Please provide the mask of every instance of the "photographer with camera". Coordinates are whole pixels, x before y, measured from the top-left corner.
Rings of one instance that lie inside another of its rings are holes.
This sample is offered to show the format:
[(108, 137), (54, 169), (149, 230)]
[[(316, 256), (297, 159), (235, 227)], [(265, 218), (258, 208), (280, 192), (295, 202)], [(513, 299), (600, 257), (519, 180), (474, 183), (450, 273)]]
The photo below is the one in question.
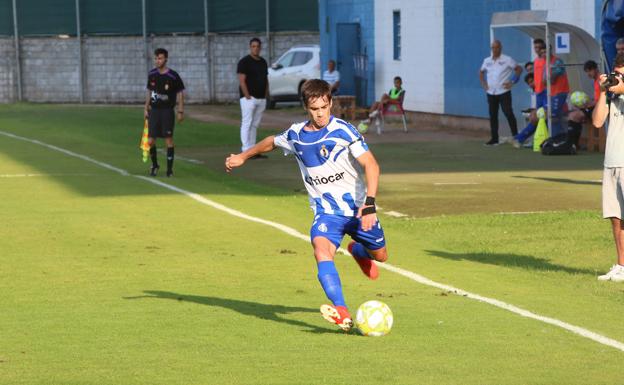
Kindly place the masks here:
[[(598, 276), (598, 280), (624, 282), (624, 220), (624, 161), (624, 53), (618, 53), (613, 63), (614, 71), (608, 75), (604, 74), (600, 75), (600, 95), (597, 101), (592, 114), (592, 121), (595, 127), (602, 127), (608, 116), (608, 126), (602, 186), (603, 217), (611, 220), (614, 239), (617, 252), (617, 262), (606, 274)], [(607, 91), (613, 94), (611, 98), (607, 99)]]

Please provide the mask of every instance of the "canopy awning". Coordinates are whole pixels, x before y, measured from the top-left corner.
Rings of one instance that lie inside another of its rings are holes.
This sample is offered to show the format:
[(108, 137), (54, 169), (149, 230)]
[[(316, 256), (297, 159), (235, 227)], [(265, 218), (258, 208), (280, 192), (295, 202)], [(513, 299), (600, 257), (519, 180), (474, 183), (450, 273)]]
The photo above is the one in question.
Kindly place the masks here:
[[(582, 64), (589, 59), (598, 62), (601, 69), (601, 58), (600, 43), (590, 34), (581, 28), (570, 24), (548, 20), (548, 11), (542, 10), (531, 11), (496, 12), (492, 15), (490, 28), (491, 40), (495, 39), (495, 29), (504, 28), (513, 28), (522, 32), (534, 39), (539, 38), (544, 39), (547, 45), (547, 52), (550, 52), (550, 42), (554, 41), (555, 34), (564, 32), (570, 34), (570, 54), (554, 54), (559, 57), (565, 62), (571, 91), (582, 90), (593, 97), (592, 83), (584, 73)], [(548, 84), (550, 84), (550, 75), (548, 71)]]

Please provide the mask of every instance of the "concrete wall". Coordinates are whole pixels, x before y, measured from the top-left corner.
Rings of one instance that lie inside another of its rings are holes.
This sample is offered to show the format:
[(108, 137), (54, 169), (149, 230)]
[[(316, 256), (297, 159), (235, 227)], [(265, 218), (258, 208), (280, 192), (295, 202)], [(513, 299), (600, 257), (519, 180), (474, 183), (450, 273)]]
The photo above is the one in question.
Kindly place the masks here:
[[(406, 94), (404, 105), (406, 109), (413, 111), (422, 111), (440, 113), (444, 112), (444, 6), (443, 0), (410, 3), (401, 0), (388, 0), (375, 2), (375, 41), (376, 45), (375, 72), (375, 88), (378, 95), (389, 90), (392, 86), (394, 76), (401, 76)], [(393, 60), (393, 13), (396, 9), (401, 12), (401, 33), (402, 37), (401, 60)]]
[(14, 40), (9, 38), (0, 38), (0, 103), (5, 103), (16, 99), (17, 93), (15, 78), (16, 78), (15, 70)]
[(85, 101), (96, 103), (107, 103), (136, 102), (145, 98), (145, 89), (147, 81), (147, 64), (145, 58), (145, 47), (142, 38), (134, 37), (91, 37), (84, 39), (83, 47), (83, 56), (85, 76), (84, 87)]
[(602, 3), (602, 0), (584, 1), (556, 0), (531, 0), (531, 10), (548, 10), (548, 20), (567, 23), (583, 29), (591, 35), (596, 36), (596, 3)]
[[(236, 66), (239, 59), (248, 53), (249, 40), (256, 34), (219, 34), (210, 36), (208, 43), (204, 36), (158, 36), (149, 38), (147, 50), (141, 37), (84, 37), (82, 46), (83, 66), (83, 93), (85, 103), (134, 103), (144, 101), (147, 72), (152, 66), (152, 51), (158, 47), (166, 48), (170, 54), (169, 66), (182, 75), (186, 88), (186, 100), (190, 103), (201, 103), (210, 101), (229, 102), (238, 100), (238, 85)], [(74, 38), (65, 39), (50, 37), (46, 38), (22, 38), (20, 52), (23, 96), (24, 100), (36, 102), (80, 102), (80, 69), (78, 40)], [(17, 101), (17, 83), (14, 41), (10, 38), (2, 38), (0, 42), (0, 102), (4, 103)], [(261, 53), (269, 62), (269, 55), (274, 60), (295, 44), (319, 44), (319, 33), (295, 33), (275, 33), (271, 35), (271, 53), (265, 50)], [(210, 79), (214, 79), (214, 89), (211, 96)], [(259, 36), (267, 48), (264, 36)], [(213, 69), (209, 64), (212, 60)]]
[(21, 62), (23, 98), (27, 100), (37, 102), (66, 102), (79, 101), (79, 63), (77, 59), (79, 46), (77, 39), (30, 38), (32, 39), (22, 39), (20, 56)]

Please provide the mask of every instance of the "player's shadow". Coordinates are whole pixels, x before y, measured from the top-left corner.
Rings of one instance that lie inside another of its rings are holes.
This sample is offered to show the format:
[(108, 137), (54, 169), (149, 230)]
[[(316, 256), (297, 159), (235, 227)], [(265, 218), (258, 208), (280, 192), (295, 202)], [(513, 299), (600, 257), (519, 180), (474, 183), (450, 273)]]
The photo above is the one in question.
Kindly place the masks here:
[(223, 298), (182, 294), (164, 291), (146, 290), (145, 295), (122, 298), (130, 300), (139, 299), (163, 299), (187, 302), (233, 310), (241, 314), (248, 316), (252, 316), (260, 319), (283, 323), (294, 326), (301, 327), (307, 329), (302, 331), (314, 333), (343, 333), (339, 330), (320, 327), (302, 321), (285, 318), (281, 316), (291, 313), (317, 313), (318, 309), (277, 305)]
[(528, 270), (543, 271), (553, 271), (562, 272), (570, 274), (576, 274), (595, 275), (597, 272), (587, 269), (580, 269), (552, 263), (546, 259), (525, 255), (494, 253), (452, 253), (443, 251), (431, 250), (426, 250), (426, 252), (433, 256), (458, 261), (465, 260), (475, 262), (512, 268), (519, 268)]
[(529, 176), (515, 175), (514, 178), (529, 179), (539, 180), (544, 181), (558, 183), (574, 184), (581, 185), (602, 185), (602, 181), (586, 180), (581, 180), (565, 178), (541, 177), (533, 177)]

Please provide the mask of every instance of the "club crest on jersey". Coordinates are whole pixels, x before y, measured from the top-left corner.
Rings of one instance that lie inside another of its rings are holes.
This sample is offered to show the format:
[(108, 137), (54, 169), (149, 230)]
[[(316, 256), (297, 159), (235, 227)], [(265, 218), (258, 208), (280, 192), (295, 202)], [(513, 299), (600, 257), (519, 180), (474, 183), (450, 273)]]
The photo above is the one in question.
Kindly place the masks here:
[(325, 223), (321, 223), (318, 227), (318, 230), (323, 233), (326, 233), (328, 230), (327, 225)]
[(169, 89), (169, 85), (170, 84), (166, 83), (164, 88), (166, 89), (164, 90), (168, 90)]
[(329, 152), (324, 144), (323, 146), (322, 144), (321, 150), (320, 148), (320, 153), (322, 157), (327, 158), (329, 157)]

